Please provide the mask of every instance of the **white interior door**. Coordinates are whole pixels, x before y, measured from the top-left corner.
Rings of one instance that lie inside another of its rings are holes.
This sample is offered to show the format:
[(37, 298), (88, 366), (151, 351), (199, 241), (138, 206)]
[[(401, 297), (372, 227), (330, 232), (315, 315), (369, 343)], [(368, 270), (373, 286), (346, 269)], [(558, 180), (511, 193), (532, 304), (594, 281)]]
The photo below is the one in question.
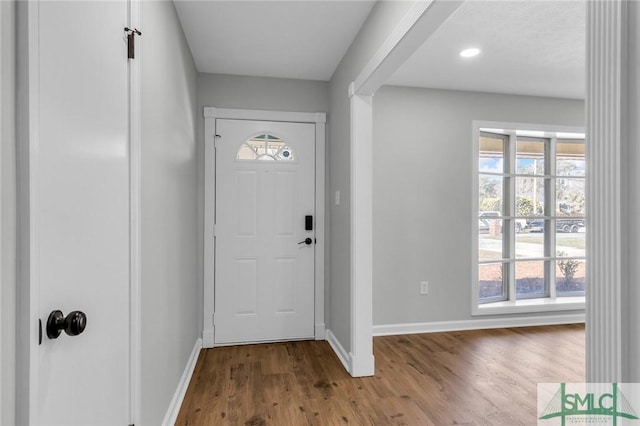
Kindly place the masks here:
[(215, 311), (215, 343), (220, 344), (314, 338), (315, 181), (315, 124), (218, 119), (216, 123), (216, 242)]
[[(30, 423), (52, 425), (125, 425), (130, 423), (130, 226), (128, 71), (127, 48), (123, 30), (127, 25), (129, 4), (125, 1), (83, 2), (43, 1), (29, 4), (29, 33), (37, 36), (38, 46), (30, 46), (31, 67), (30, 86), (34, 96), (30, 98), (31, 122), (30, 186), (31, 200), (31, 289), (37, 293), (34, 308), (38, 317), (42, 319), (43, 337), (41, 345), (36, 342), (30, 400)], [(86, 328), (82, 334), (70, 336), (63, 330), (57, 339), (47, 336), (47, 321), (51, 311), (59, 310), (67, 317), (71, 311), (82, 311), (86, 316)]]

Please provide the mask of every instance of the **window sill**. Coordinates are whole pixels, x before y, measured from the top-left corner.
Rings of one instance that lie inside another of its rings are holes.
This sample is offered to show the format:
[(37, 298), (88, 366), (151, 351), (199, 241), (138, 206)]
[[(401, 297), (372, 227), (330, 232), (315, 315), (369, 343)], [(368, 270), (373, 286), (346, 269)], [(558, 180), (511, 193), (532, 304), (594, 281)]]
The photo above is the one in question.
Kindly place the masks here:
[(472, 314), (474, 315), (493, 315), (523, 313), (544, 312), (566, 311), (585, 310), (585, 297), (565, 297), (553, 299), (548, 298), (519, 300), (515, 301), (506, 301), (483, 304), (475, 307)]

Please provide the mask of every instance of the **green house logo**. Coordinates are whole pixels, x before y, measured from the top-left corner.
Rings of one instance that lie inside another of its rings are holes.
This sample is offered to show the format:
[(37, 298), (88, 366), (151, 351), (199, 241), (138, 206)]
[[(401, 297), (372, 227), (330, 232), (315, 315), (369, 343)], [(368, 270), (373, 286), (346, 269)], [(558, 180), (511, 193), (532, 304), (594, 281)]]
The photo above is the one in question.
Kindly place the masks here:
[(601, 385), (596, 391), (574, 392), (569, 392), (565, 383), (561, 383), (558, 390), (553, 396), (540, 416), (539, 420), (559, 419), (562, 426), (566, 424), (568, 419), (571, 424), (579, 423), (586, 424), (607, 424), (618, 425), (618, 419), (640, 420), (631, 404), (619, 388), (618, 383), (606, 384), (611, 387), (603, 390)]

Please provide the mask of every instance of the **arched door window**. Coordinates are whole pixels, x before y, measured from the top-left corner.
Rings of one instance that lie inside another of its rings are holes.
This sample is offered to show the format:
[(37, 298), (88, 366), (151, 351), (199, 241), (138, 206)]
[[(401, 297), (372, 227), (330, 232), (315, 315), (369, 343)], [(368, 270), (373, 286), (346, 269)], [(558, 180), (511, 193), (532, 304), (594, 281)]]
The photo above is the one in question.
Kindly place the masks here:
[(247, 140), (239, 149), (237, 153), (236, 160), (242, 160), (253, 161), (257, 160), (272, 161), (292, 161), (296, 159), (293, 151), (284, 140), (277, 136), (270, 134), (261, 134)]

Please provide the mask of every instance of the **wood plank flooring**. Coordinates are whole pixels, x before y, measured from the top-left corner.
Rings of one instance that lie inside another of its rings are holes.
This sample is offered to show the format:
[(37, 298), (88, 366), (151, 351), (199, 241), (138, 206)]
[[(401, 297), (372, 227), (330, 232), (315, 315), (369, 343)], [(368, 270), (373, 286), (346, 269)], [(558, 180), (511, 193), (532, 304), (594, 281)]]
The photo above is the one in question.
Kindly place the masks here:
[(376, 358), (376, 373), (374, 377), (353, 379), (347, 374), (327, 343), (323, 341), (312, 341), (254, 345), (208, 349), (201, 352), (176, 425), (244, 425), (248, 426), (285, 425), (536, 425), (536, 388), (538, 382), (585, 382), (584, 325), (568, 325), (379, 337), (374, 338), (374, 354)]

